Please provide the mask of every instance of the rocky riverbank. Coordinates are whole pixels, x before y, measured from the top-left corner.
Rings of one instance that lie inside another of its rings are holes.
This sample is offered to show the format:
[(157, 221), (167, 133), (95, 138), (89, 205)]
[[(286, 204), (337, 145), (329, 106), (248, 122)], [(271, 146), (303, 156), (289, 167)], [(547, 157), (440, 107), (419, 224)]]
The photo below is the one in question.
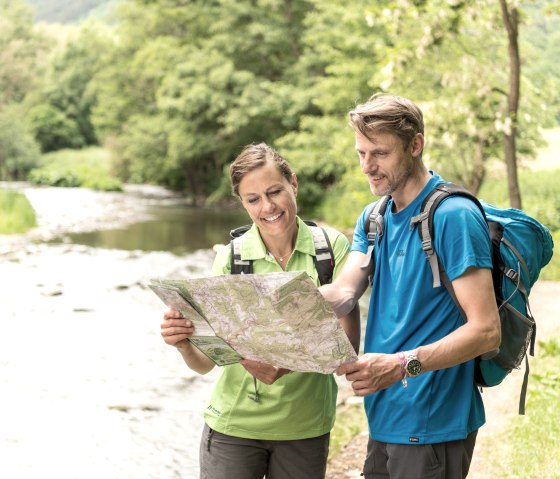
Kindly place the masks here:
[(38, 215), (39, 227), (26, 235), (0, 237), (0, 352), (2, 403), (0, 410), (0, 478), (21, 479), (50, 475), (63, 479), (115, 479), (124, 477), (181, 479), (198, 476), (198, 447), (204, 403), (216, 375), (200, 376), (188, 370), (174, 349), (165, 345), (159, 336), (159, 325), (164, 308), (159, 299), (145, 287), (150, 278), (160, 276), (184, 277), (208, 274), (213, 255), (209, 248), (179, 257), (169, 253), (113, 250), (66, 244), (47, 244), (42, 242), (69, 231), (86, 231), (139, 220), (144, 213), (143, 206), (154, 197), (150, 194), (107, 194), (79, 189), (25, 189)]
[(140, 477), (148, 479), (198, 477), (198, 446), (204, 403), (214, 379), (213, 374), (203, 377), (189, 371), (173, 349), (165, 345), (159, 336), (159, 324), (164, 306), (144, 285), (153, 276), (181, 276), (204, 274), (211, 260), (211, 251), (202, 251), (183, 257), (162, 253), (143, 253), (96, 249), (71, 245), (20, 244), (20, 248), (0, 253), (0, 351), (2, 402), (0, 416), (0, 476), (12, 479), (26, 479), (47, 474), (63, 479)]

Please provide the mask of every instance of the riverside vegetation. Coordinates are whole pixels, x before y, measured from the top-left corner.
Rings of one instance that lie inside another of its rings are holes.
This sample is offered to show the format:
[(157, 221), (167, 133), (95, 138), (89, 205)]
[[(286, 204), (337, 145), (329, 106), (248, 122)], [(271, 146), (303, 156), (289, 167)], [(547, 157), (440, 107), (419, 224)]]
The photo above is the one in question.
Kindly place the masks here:
[[(78, 25), (36, 24), (29, 3), (44, 7), (46, 0), (0, 0), (0, 181), (27, 180), (29, 172), (37, 167), (41, 153), (100, 146), (112, 152), (112, 175), (125, 183), (156, 184), (182, 193), (193, 205), (230, 196), (224, 169), (247, 143), (265, 141), (287, 157), (299, 176), (301, 205), (307, 216), (323, 217), (329, 224), (342, 224), (321, 214), (324, 192), (341, 184), (349, 195), (353, 193), (355, 161), (346, 116), (348, 110), (375, 92), (386, 91), (415, 99), (423, 108), (431, 139), (424, 159), (445, 177), (477, 192), (491, 159), (505, 161), (504, 138), (514, 134), (519, 159), (533, 157), (543, 140), (543, 129), (558, 127), (560, 64), (556, 61), (560, 27), (558, 0), (482, 0), (476, 1), (354, 0), (351, 7), (343, 0), (224, 0), (209, 2), (122, 0), (110, 3), (115, 7)], [(518, 35), (522, 66), (518, 80), (523, 85), (519, 112), (510, 114), (508, 96), (518, 97), (510, 88), (508, 27), (502, 7), (507, 8)], [(69, 14), (68, 1), (49, 0)]]
[[(121, 191), (122, 183), (111, 173), (109, 153), (101, 147), (91, 147), (81, 150), (62, 150), (42, 155), (41, 165), (30, 171), (29, 180), (32, 184), (41, 185), (83, 187), (109, 191)], [(536, 171), (522, 170), (519, 174), (524, 210), (547, 226), (552, 234), (555, 244), (560, 244), (560, 199), (557, 186), (560, 182), (560, 169), (548, 169)], [(324, 222), (338, 228), (345, 229), (351, 228), (362, 207), (373, 200), (368, 187), (360, 178), (361, 173), (357, 171), (353, 189), (334, 186), (327, 196), (317, 215)], [(4, 212), (0, 220), (0, 234), (21, 233), (35, 226), (34, 214), (30, 204), (23, 196), (10, 191), (0, 189), (0, 211)], [(508, 196), (506, 180), (502, 173), (489, 173), (478, 194), (479, 197), (499, 207), (508, 208)], [(540, 280), (560, 281), (560, 255), (554, 255), (550, 263), (541, 273)], [(555, 129), (555, 134), (560, 134), (560, 129)]]
[(35, 213), (28, 199), (22, 194), (16, 191), (10, 190), (0, 189), (0, 210), (2, 213), (0, 216), (0, 234), (9, 234), (24, 233), (36, 226), (36, 218)]

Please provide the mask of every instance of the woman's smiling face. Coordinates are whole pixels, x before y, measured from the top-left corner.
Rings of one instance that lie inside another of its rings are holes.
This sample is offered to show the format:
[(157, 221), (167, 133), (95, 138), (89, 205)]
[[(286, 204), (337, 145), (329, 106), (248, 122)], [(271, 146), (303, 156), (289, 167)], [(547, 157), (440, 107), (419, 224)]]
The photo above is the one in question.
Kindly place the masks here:
[(239, 184), (239, 195), (244, 207), (261, 232), (267, 235), (277, 235), (288, 231), (296, 225), (297, 206), (296, 199), (298, 186), (296, 175), (292, 175), (291, 183), (282, 175), (275, 163), (268, 161), (264, 165), (249, 172), (242, 178)]

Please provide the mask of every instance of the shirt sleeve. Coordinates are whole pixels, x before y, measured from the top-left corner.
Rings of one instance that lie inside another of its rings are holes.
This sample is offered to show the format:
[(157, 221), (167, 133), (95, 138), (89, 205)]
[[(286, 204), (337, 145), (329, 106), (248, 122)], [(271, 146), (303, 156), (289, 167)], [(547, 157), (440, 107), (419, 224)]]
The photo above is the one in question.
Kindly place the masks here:
[(484, 268), (492, 268), (492, 249), (488, 227), (486, 221), (477, 205), (468, 198), (460, 197), (449, 197), (442, 202), (434, 214), (434, 246), (440, 260), (450, 280), (452, 281), (464, 274), (469, 267)]
[(374, 203), (370, 203), (361, 213), (356, 222), (351, 249), (353, 251), (358, 251), (363, 253), (367, 253), (368, 244), (367, 235), (365, 231), (364, 226), (367, 220)]
[(211, 276), (226, 275), (231, 273), (231, 248), (230, 244), (219, 246), (211, 270)]

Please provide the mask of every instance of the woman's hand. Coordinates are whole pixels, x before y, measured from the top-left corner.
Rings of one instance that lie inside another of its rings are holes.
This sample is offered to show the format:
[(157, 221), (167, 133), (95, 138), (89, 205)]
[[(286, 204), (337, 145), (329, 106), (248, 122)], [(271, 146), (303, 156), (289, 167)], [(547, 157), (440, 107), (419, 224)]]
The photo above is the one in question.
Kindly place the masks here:
[(192, 336), (194, 332), (194, 324), (189, 320), (184, 318), (178, 310), (170, 309), (164, 313), (164, 318), (161, 324), (161, 335), (166, 344), (179, 348), (186, 343), (188, 338)]
[(283, 368), (279, 368), (269, 364), (247, 359), (244, 359), (239, 362), (248, 372), (264, 384), (271, 385), (279, 378), (291, 372), (290, 370)]
[(161, 335), (165, 343), (177, 348), (189, 368), (200, 374), (205, 374), (213, 369), (214, 363), (187, 340), (194, 334), (194, 326), (191, 320), (183, 318), (180, 312), (174, 309), (170, 309), (164, 313), (163, 321), (161, 324)]

